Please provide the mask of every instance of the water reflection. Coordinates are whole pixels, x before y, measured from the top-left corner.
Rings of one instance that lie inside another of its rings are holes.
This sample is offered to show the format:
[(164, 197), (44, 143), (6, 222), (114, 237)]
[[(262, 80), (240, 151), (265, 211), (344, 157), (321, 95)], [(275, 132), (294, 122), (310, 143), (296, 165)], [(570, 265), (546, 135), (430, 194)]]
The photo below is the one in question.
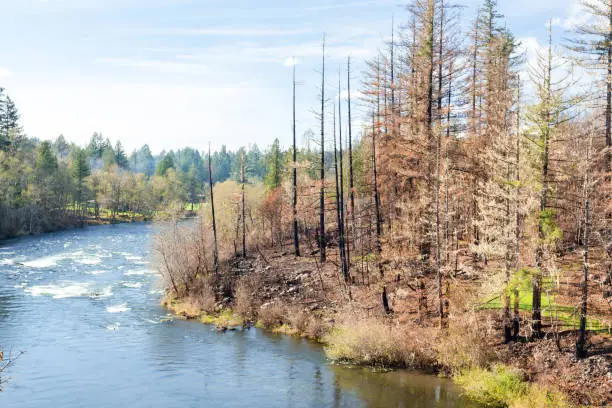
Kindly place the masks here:
[(369, 369), (351, 368), (339, 366), (331, 366), (331, 370), (334, 372), (338, 387), (345, 391), (354, 391), (367, 408), (391, 407), (404, 408), (432, 408), (436, 407), (461, 408), (471, 408), (477, 406), (461, 398), (458, 390), (449, 380), (407, 371), (377, 372)]

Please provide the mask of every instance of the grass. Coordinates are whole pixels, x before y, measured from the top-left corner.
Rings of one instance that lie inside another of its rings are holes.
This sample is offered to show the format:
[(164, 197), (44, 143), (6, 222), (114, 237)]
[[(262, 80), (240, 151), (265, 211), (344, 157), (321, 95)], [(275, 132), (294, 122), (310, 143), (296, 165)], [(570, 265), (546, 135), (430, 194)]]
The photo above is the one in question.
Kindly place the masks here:
[(546, 389), (540, 386), (525, 382), (522, 375), (519, 371), (503, 365), (496, 365), (490, 370), (479, 368), (467, 370), (455, 376), (455, 382), (464, 388), (465, 394), (471, 399), (487, 407), (502, 408), (506, 407), (513, 408), (567, 408), (571, 407), (566, 398), (560, 393), (554, 390)]
[(161, 304), (178, 316), (187, 319), (196, 319), (202, 323), (206, 324), (215, 325), (218, 327), (235, 327), (243, 325), (243, 320), (240, 316), (236, 314), (230, 309), (226, 308), (216, 313), (208, 313), (204, 311), (195, 302), (188, 300), (184, 301), (172, 299), (164, 299)]
[[(559, 320), (564, 327), (578, 328), (580, 318), (579, 313), (576, 307), (564, 305), (556, 304), (553, 297), (544, 292), (542, 294), (542, 318), (555, 319)], [(526, 287), (524, 285), (520, 288), (519, 295), (519, 310), (525, 312), (531, 312), (532, 308), (532, 290), (530, 286)], [(595, 332), (610, 332), (610, 326), (604, 321), (591, 316), (587, 318), (587, 330)], [(498, 297), (481, 304), (480, 309), (485, 310), (501, 310), (503, 307), (502, 297)], [(515, 300), (511, 298), (511, 303)], [(543, 285), (547, 285), (546, 281)]]
[[(202, 204), (200, 203), (194, 203), (193, 206), (193, 211), (196, 212), (200, 209)], [(192, 206), (191, 203), (186, 203), (184, 207), (185, 211), (190, 211), (192, 210)]]
[(236, 314), (230, 309), (226, 308), (218, 313), (212, 314), (204, 312), (200, 313), (199, 321), (205, 324), (215, 325), (218, 327), (237, 327), (242, 325), (243, 321), (241, 317)]

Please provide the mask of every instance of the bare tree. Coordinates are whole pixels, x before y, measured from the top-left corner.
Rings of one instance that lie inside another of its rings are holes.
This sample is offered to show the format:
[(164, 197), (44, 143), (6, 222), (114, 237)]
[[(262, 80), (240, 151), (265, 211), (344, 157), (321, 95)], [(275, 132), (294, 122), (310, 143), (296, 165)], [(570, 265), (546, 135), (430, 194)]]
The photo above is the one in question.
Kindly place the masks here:
[(325, 129), (324, 131), (325, 107), (325, 35), (322, 42), (322, 60), (321, 83), (321, 101), (320, 122), (321, 126), (320, 131), (321, 154), (320, 169), (320, 185), (319, 208), (319, 238), (320, 262), (324, 263), (326, 259), (326, 246), (325, 223)]
[(215, 274), (218, 278), (219, 272), (219, 262), (217, 236), (216, 219), (215, 214), (214, 199), (213, 186), (212, 173), (211, 156), (210, 145), (209, 143), (208, 160), (208, 168), (210, 196), (211, 202), (212, 222), (214, 242), (213, 253), (213, 259)]
[(293, 58), (292, 76), (293, 78), (293, 116), (292, 128), (293, 138), (293, 150), (292, 154), (293, 164), (293, 203), (292, 201), (293, 209), (293, 234), (295, 255), (299, 257), (300, 256), (297, 215), (297, 156), (296, 133), (296, 77), (295, 73), (296, 69), (296, 61), (294, 56)]
[(586, 155), (584, 175), (584, 183), (583, 187), (584, 193), (584, 227), (583, 250), (583, 281), (581, 284), (582, 293), (580, 305), (580, 318), (579, 335), (576, 344), (576, 357), (581, 358), (586, 356), (585, 344), (586, 338), (587, 308), (588, 294), (590, 238), (591, 230), (591, 191), (592, 189), (589, 170), (591, 164), (592, 132), (589, 131), (586, 151)]

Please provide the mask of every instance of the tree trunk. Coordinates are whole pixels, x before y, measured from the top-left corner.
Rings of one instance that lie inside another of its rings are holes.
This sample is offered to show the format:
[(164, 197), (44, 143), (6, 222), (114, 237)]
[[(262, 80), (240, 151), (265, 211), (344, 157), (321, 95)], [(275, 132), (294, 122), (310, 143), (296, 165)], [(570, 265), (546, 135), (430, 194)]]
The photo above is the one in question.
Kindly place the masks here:
[(372, 133), (372, 158), (374, 190), (374, 200), (376, 224), (376, 236), (375, 240), (376, 254), (377, 255), (376, 260), (378, 272), (383, 284), (382, 299), (382, 303), (385, 313), (391, 313), (387, 297), (386, 285), (384, 281), (384, 272), (382, 266), (382, 262), (381, 258), (382, 254), (381, 237), (381, 227), (380, 204), (377, 182), (376, 148), (376, 134), (377, 130), (375, 117), (373, 114)]
[(293, 140), (293, 206), (293, 230), (294, 246), (295, 256), (300, 256), (297, 214), (297, 156), (296, 133), (296, 97), (295, 58), (294, 56), (293, 63), (293, 122), (292, 126)]
[(349, 281), (348, 269), (346, 265), (346, 257), (344, 247), (344, 240), (342, 216), (342, 205), (340, 197), (339, 171), (338, 168), (338, 158), (336, 142), (335, 108), (334, 106), (334, 129), (333, 133), (334, 149), (334, 159), (335, 179), (336, 203), (337, 221), (339, 236), (339, 254), (342, 274), (345, 282), (348, 283)]
[(347, 282), (349, 281), (349, 272), (350, 266), (349, 259), (347, 255), (347, 246), (345, 240), (346, 235), (345, 232), (345, 213), (344, 190), (343, 154), (342, 133), (341, 98), (341, 82), (340, 71), (339, 69), (338, 96), (338, 120), (339, 148), (339, 186), (340, 220), (340, 247), (343, 259), (343, 273)]
[(246, 252), (246, 228), (245, 205), (245, 175), (244, 150), (241, 156), (241, 174), (240, 172), (241, 180), (241, 208), (242, 230), (242, 257), (246, 258), (247, 253)]
[(348, 102), (348, 139), (349, 161), (349, 184), (350, 192), (351, 218), (352, 246), (354, 251), (356, 247), (355, 220), (355, 202), (354, 185), (353, 162), (352, 137), (352, 129), (351, 106), (350, 76), (350, 55), (347, 60), (347, 80)]
[(217, 245), (217, 234), (214, 201), (213, 186), (212, 175), (211, 158), (210, 145), (209, 143), (208, 162), (209, 181), (210, 197), (211, 201), (212, 223), (214, 243), (213, 252), (213, 259), (215, 275), (217, 278), (219, 274), (218, 246)]
[(580, 308), (580, 320), (579, 335), (576, 344), (576, 357), (581, 358), (587, 357), (585, 348), (586, 336), (587, 311), (588, 291), (589, 263), (589, 250), (591, 223), (590, 183), (589, 176), (591, 141), (591, 134), (589, 138), (587, 150), (584, 183), (584, 228), (583, 251), (583, 271), (582, 294)]
[(320, 186), (319, 209), (319, 236), (320, 258), (320, 262), (324, 263), (326, 259), (326, 247), (325, 224), (325, 147), (324, 124), (324, 120), (325, 114), (324, 110), (325, 106), (325, 37), (324, 35), (322, 46), (322, 64), (321, 87), (321, 104), (320, 121), (321, 125), (320, 134), (321, 151), (320, 172)]

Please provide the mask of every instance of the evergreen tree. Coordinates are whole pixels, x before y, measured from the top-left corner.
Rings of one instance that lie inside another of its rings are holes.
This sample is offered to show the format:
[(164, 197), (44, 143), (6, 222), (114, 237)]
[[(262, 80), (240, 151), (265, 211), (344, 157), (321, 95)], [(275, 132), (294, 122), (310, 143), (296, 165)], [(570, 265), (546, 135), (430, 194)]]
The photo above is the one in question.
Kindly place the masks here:
[(168, 153), (157, 166), (156, 171), (156, 175), (161, 176), (165, 176), (169, 169), (174, 169), (175, 167), (173, 154), (172, 153)]
[(114, 150), (115, 158), (115, 162), (119, 167), (124, 169), (128, 169), (129, 165), (129, 163), (126, 155), (122, 145), (120, 141), (117, 141)]
[(277, 137), (273, 143), (267, 155), (266, 159), (266, 163), (268, 171), (264, 180), (265, 184), (268, 189), (273, 190), (277, 188), (281, 185), (283, 170), (283, 159), (280, 148), (280, 143)]
[(72, 157), (71, 173), (75, 186), (75, 193), (74, 200), (76, 203), (79, 213), (82, 214), (83, 209), (82, 204), (84, 200), (84, 192), (86, 188), (85, 180), (90, 174), (90, 168), (87, 159), (87, 154), (85, 150), (77, 147), (73, 152)]
[(37, 161), (36, 162), (36, 167), (42, 175), (50, 175), (56, 170), (58, 166), (57, 159), (52, 151), (50, 142), (46, 141), (41, 143), (38, 149)]

